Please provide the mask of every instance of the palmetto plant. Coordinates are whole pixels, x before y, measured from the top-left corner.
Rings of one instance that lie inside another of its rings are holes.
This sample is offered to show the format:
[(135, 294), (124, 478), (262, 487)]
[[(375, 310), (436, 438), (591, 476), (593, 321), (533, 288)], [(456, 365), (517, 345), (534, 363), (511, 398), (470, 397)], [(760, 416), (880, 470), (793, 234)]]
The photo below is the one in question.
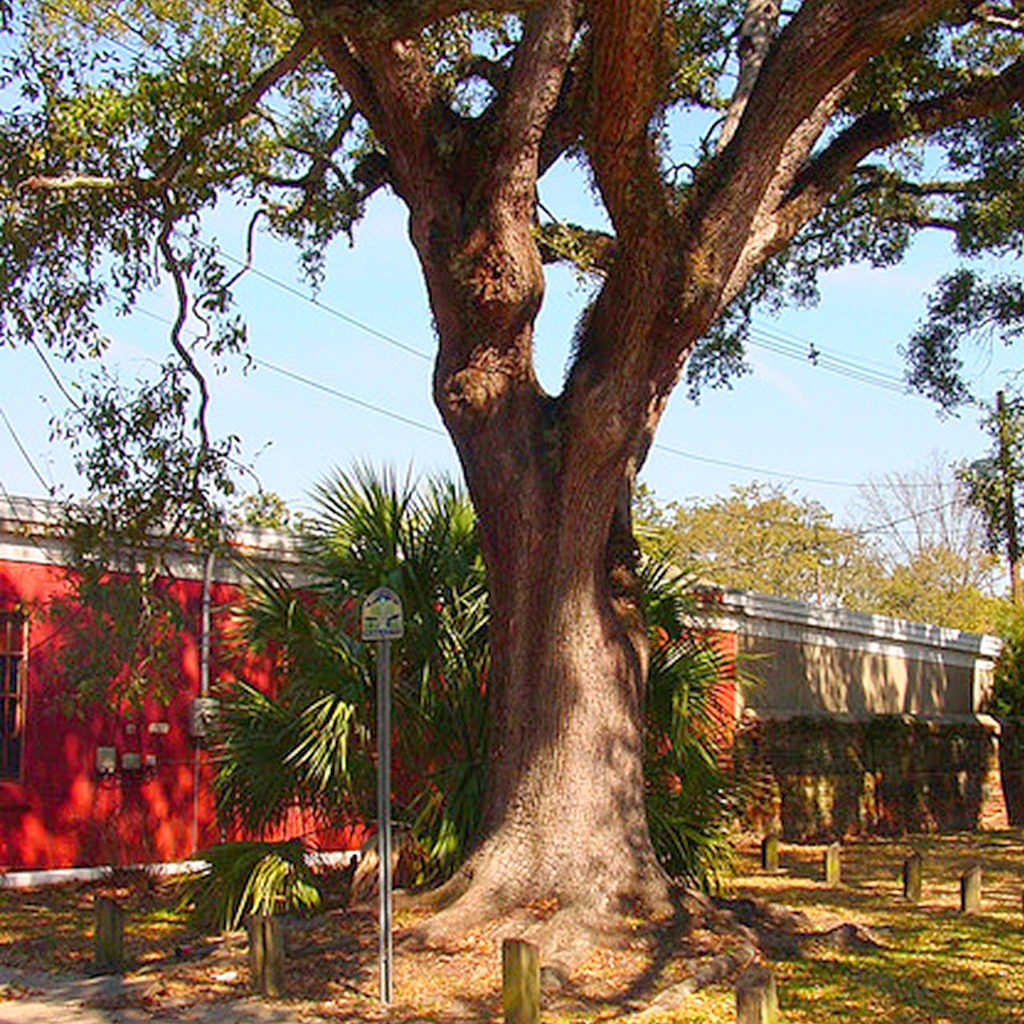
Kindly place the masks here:
[(306, 861), (304, 844), (296, 839), (277, 843), (255, 841), (223, 843), (197, 853), (209, 866), (204, 874), (192, 877), (186, 882), (182, 895), (183, 902), (191, 904), (195, 918), (200, 924), (229, 929), (239, 928), (249, 914), (269, 915), (284, 909), (295, 911), (315, 911), (321, 906), (321, 895), (314, 875)]
[(717, 645), (700, 602), (695, 581), (670, 563), (653, 557), (640, 562), (646, 617), (653, 637), (647, 685), (645, 769), (647, 818), (657, 856), (668, 873), (706, 890), (714, 890), (733, 865), (731, 831), (746, 797), (746, 786), (724, 758), (729, 729), (716, 699), (719, 684), (728, 681), (740, 686), (734, 661)]
[(387, 585), (403, 596), (406, 635), (393, 651), (395, 819), (409, 826), (423, 853), (423, 883), (443, 879), (458, 865), (477, 826), (490, 728), (485, 692), (488, 660), (486, 586), (470, 502), (453, 483), (433, 478), (417, 487), (393, 474), (358, 468), (350, 473), (338, 473), (315, 490), (316, 513), (302, 542), (309, 579), (298, 589), (262, 567), (250, 567), (250, 584), (233, 639), (240, 648), (270, 656), (278, 667), (279, 687), (270, 695), (242, 681), (225, 690), (217, 750), (217, 798), (221, 817), (246, 832), (260, 834), (281, 825), (298, 806), (324, 824), (374, 818), (374, 671), (372, 650), (357, 637), (362, 597), (377, 586)]
[[(358, 639), (358, 615), (363, 595), (384, 584), (402, 595), (406, 622), (404, 639), (394, 647), (393, 694), (395, 709), (395, 818), (409, 827), (422, 852), (422, 883), (442, 881), (458, 866), (474, 839), (485, 785), (490, 719), (487, 702), (487, 588), (472, 508), (465, 494), (447, 479), (429, 479), (419, 487), (390, 473), (361, 468), (333, 476), (315, 491), (316, 511), (303, 544), (310, 579), (298, 590), (265, 569), (252, 568), (248, 598), (239, 613), (238, 644), (273, 657), (281, 674), (275, 695), (240, 682), (225, 693), (218, 751), (217, 796), (222, 817), (257, 835), (283, 822), (297, 805), (325, 823), (373, 817), (373, 666), (371, 650)], [(723, 667), (696, 627), (696, 605), (686, 579), (653, 561), (644, 565), (649, 617), (655, 636), (649, 685), (648, 802), (652, 830), (663, 864), (671, 873), (705, 885), (714, 880), (727, 861), (726, 834), (734, 807), (730, 777), (715, 761), (711, 693)]]

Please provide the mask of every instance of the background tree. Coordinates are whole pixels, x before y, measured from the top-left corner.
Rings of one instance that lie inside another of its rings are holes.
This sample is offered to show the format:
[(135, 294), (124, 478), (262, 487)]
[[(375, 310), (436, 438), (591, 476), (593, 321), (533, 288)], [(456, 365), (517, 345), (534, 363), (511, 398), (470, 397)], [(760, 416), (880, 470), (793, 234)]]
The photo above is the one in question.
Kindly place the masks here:
[(1020, 531), (1024, 512), (1024, 399), (1018, 394), (1008, 399), (1000, 390), (994, 409), (990, 409), (982, 425), (993, 441), (989, 455), (961, 467), (957, 475), (967, 490), (967, 500), (980, 514), (985, 526), (989, 551), (1003, 553), (1007, 565), (1011, 600), (1018, 606), (1024, 604), (1024, 589), (1020, 576)]
[(834, 525), (834, 515), (821, 504), (777, 486), (755, 482), (748, 485), (734, 485), (728, 495), (701, 498), (655, 510), (649, 505), (638, 510), (638, 530), (654, 530), (661, 550), (682, 565), (693, 564), (696, 571), (717, 585), (787, 597), (807, 602), (858, 608), (871, 599), (868, 595), (878, 571), (861, 533)]
[[(649, 650), (640, 612), (628, 495), (670, 394), (684, 371), (692, 387), (719, 382), (742, 362), (742, 342), (755, 303), (814, 295), (817, 273), (853, 258), (892, 264), (922, 229), (945, 231), (963, 253), (1019, 252), (1024, 227), (1022, 22), (1018, 11), (967, 0), (806, 0), (785, 10), (775, 1), (654, 0), (297, 0), (288, 8), (241, 1), (193, 6), (30, 2), (3, 17), (14, 30), (0, 82), (19, 97), (0, 124), (2, 337), (68, 354), (103, 350), (95, 314), (108, 302), (127, 305), (166, 276), (180, 301), (165, 378), (191, 394), (168, 414), (195, 425), (197, 466), (214, 450), (205, 426), (209, 392), (185, 327), (190, 312), (199, 328), (198, 348), (217, 357), (239, 349), (244, 333), (230, 302), (232, 275), (200, 233), (201, 220), (226, 196), (254, 211), (274, 234), (297, 242), (304, 267), (316, 278), (329, 239), (352, 228), (369, 194), (386, 183), (404, 201), (437, 327), (434, 398), (457, 450), (479, 519), (491, 609), (491, 692), (495, 726), (481, 844), (448, 895), (461, 897), (428, 927), (436, 934), (548, 897), (562, 909), (549, 926), (613, 924), (625, 908), (669, 912), (666, 883), (649, 838), (644, 809), (642, 703)], [(542, 391), (532, 366), (533, 326), (544, 295), (543, 260), (562, 254), (603, 275), (577, 333), (575, 354), (559, 396)], [(537, 182), (563, 156), (580, 160), (606, 211), (610, 233), (539, 222)], [(932, 332), (910, 346), (917, 385), (956, 397), (955, 336)], [(112, 36), (146, 46), (129, 57), (106, 41)]]
[(861, 513), (876, 543), (876, 553), (883, 575), (879, 580), (874, 601), (866, 609), (897, 617), (975, 631), (996, 631), (1002, 615), (997, 588), (997, 562), (987, 547), (984, 519), (971, 504), (969, 490), (937, 453), (927, 465), (915, 470), (888, 474), (861, 487), (859, 502)]
[(833, 513), (819, 503), (779, 487), (759, 483), (733, 487), (729, 494), (661, 507), (650, 492), (641, 487), (635, 506), (637, 531), (665, 557), (693, 566), (709, 583), (969, 630), (997, 632), (1005, 617), (996, 587), (997, 561), (987, 548), (982, 517), (969, 503), (966, 489), (936, 455), (930, 465), (911, 472), (890, 474), (863, 487), (856, 512), (862, 525), (846, 527), (835, 526)]

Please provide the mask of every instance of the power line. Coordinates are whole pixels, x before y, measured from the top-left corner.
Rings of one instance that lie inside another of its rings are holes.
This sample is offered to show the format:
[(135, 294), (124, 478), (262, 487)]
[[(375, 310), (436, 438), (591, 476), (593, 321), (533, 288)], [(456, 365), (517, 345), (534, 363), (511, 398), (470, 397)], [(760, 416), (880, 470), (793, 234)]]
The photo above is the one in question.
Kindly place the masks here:
[(356, 328), (398, 349), (428, 362), (432, 361), (431, 355), (416, 347), (400, 340), (338, 309), (260, 269), (251, 263), (229, 253), (213, 242), (196, 242), (198, 246), (219, 255), (263, 280)]
[(253, 362), (273, 372), (358, 406), (424, 431), (447, 438), (448, 436), (445, 431), (427, 424), (350, 395), (314, 379), (307, 377), (258, 357), (253, 357)]
[(53, 486), (47, 483), (20, 439), (5, 411), (0, 407), (0, 418), (2, 418), (11, 437), (28, 466), (47, 494), (52, 496), (55, 492)]
[(801, 345), (776, 336), (764, 328), (755, 326), (751, 330), (751, 336), (748, 340), (751, 345), (846, 377), (853, 380), (901, 394), (907, 392), (907, 385), (901, 378), (871, 368), (844, 357), (832, 354), (828, 349), (818, 347), (815, 342), (805, 342)]
[[(280, 375), (349, 403), (438, 436), (448, 437), (443, 430), (347, 393), (316, 379), (256, 356), (251, 356), (252, 362)], [(865, 486), (862, 482), (817, 477), (736, 462), (691, 452), (660, 442), (655, 442), (651, 448), (682, 458), (735, 470), (817, 485), (859, 489)], [(137, 305), (133, 309), (143, 315), (169, 326), (174, 322), (170, 318)], [(904, 485), (879, 482), (876, 486), (898, 487)]]
[(808, 476), (735, 462), (685, 451), (663, 443), (655, 442), (651, 447), (690, 460), (717, 466), (786, 479), (820, 485), (853, 488), (859, 488), (864, 484), (854, 482)]
[[(833, 348), (829, 350), (836, 359), (858, 365), (865, 369), (874, 369), (888, 376), (898, 380), (902, 380), (899, 370), (891, 364), (866, 357), (859, 353), (854, 354)], [(775, 324), (768, 325), (765, 321), (760, 321), (757, 329), (780, 341), (792, 343), (796, 345), (806, 352), (814, 344), (805, 337), (783, 328)]]

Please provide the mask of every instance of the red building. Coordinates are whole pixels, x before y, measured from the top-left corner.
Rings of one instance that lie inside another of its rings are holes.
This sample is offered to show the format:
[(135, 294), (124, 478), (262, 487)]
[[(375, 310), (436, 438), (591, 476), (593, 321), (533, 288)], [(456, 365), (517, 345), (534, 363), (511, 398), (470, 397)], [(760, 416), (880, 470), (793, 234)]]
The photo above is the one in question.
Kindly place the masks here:
[[(82, 718), (67, 715), (56, 657), (75, 623), (53, 617), (54, 602), (69, 595), (66, 548), (54, 527), (56, 506), (46, 502), (6, 498), (0, 506), (0, 870), (179, 861), (221, 838), (214, 814), (209, 756), (203, 745), (205, 700), (213, 686), (230, 670), (215, 639), (227, 607), (238, 597), (241, 575), (229, 559), (208, 560), (183, 546), (174, 559), (173, 578), (161, 581), (181, 610), (182, 627), (171, 673), (169, 703), (148, 702), (140, 711), (118, 714), (98, 707)], [(249, 531), (238, 539), (239, 553), (255, 556), (282, 569), (296, 568), (286, 537), (271, 531)], [(253, 682), (269, 686), (272, 681), (257, 669)]]

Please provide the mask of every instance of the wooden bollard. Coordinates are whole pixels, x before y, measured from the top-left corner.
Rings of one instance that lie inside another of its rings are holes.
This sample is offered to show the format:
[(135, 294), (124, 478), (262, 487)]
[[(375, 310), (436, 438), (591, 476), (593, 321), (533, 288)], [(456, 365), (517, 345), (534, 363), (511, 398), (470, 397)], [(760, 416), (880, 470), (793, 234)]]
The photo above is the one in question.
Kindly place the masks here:
[(249, 942), (248, 956), (250, 973), (250, 983), (255, 992), (272, 997), (280, 996), (283, 988), (284, 970), (284, 931), (281, 919), (275, 916), (254, 915), (248, 918), (246, 923)]
[(98, 897), (95, 903), (94, 965), (97, 970), (105, 972), (120, 972), (124, 965), (124, 911), (116, 901), (107, 897)]
[(960, 912), (964, 914), (972, 914), (980, 912), (981, 908), (982, 878), (982, 868), (980, 864), (974, 864), (961, 875), (960, 882)]
[(904, 898), (915, 905), (920, 901), (922, 893), (923, 857), (915, 851), (904, 860), (902, 872)]
[(538, 947), (524, 940), (505, 939), (502, 944), (502, 999), (505, 1024), (538, 1024), (540, 1017), (540, 964)]
[(777, 873), (780, 867), (779, 850), (779, 839), (778, 835), (773, 833), (765, 836), (762, 841), (761, 846), (761, 866), (764, 871), (773, 873)]
[(830, 886), (838, 886), (841, 881), (841, 843), (835, 842), (826, 847), (823, 860), (823, 873), (826, 884)]
[(764, 966), (754, 965), (742, 973), (737, 982), (735, 990), (736, 1004), (736, 1024), (775, 1024), (778, 1020), (778, 1009), (777, 988), (774, 974)]

